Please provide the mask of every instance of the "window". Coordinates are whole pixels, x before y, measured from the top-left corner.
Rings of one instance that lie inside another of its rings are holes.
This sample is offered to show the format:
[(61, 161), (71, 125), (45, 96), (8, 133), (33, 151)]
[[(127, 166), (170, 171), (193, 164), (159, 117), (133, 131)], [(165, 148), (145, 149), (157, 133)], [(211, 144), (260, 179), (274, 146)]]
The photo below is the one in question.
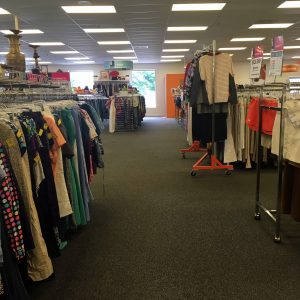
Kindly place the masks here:
[(132, 83), (133, 87), (136, 87), (139, 91), (145, 98), (146, 102), (146, 107), (149, 108), (156, 108), (156, 75), (154, 70), (142, 70), (136, 71), (136, 70), (132, 72)]
[(77, 71), (75, 72), (70, 72), (71, 86), (74, 87), (80, 87), (83, 89), (87, 86), (90, 88), (88, 89), (92, 89), (94, 84), (94, 72), (92, 71)]

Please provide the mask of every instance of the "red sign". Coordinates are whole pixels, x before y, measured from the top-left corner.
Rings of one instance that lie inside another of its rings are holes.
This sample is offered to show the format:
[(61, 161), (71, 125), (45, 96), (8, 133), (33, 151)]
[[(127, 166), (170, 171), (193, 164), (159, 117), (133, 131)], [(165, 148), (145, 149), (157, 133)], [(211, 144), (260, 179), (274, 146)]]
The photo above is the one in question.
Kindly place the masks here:
[(275, 51), (283, 51), (284, 49), (284, 41), (283, 36), (276, 36), (278, 37), (274, 37), (272, 41), (272, 50)]
[(51, 73), (51, 79), (54, 80), (59, 80), (70, 81), (70, 73), (68, 72), (55, 72)]
[(256, 46), (256, 47), (252, 49), (252, 58), (259, 58), (263, 57), (264, 49), (263, 51), (263, 46)]

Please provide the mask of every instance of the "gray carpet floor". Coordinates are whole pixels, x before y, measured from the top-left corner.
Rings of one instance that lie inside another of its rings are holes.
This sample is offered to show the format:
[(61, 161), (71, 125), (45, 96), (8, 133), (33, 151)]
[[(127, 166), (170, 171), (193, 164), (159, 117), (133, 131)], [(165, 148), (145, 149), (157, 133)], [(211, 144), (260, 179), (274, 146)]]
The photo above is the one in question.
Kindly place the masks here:
[[(132, 133), (103, 134), (103, 140), (105, 147), (105, 195), (103, 189), (103, 172), (98, 173), (92, 186), (96, 199), (91, 205), (92, 222), (73, 236), (62, 256), (55, 261), (56, 279), (32, 289), (32, 299), (53, 300), (82, 300), (89, 299), (102, 300), (218, 299), (300, 299), (300, 226), (288, 216), (283, 218), (283, 243), (279, 245), (273, 243), (273, 224), (265, 217), (259, 222), (254, 220), (255, 171), (245, 170), (235, 171), (232, 176), (225, 176), (223, 172), (211, 172), (199, 173), (194, 179), (190, 175), (191, 167), (197, 158), (197, 154), (188, 155), (186, 160), (182, 159), (177, 149), (186, 146), (184, 130), (174, 121), (162, 118), (147, 118), (139, 131)], [(276, 174), (272, 171), (264, 171), (262, 177), (262, 196), (267, 205), (274, 203), (276, 184)]]

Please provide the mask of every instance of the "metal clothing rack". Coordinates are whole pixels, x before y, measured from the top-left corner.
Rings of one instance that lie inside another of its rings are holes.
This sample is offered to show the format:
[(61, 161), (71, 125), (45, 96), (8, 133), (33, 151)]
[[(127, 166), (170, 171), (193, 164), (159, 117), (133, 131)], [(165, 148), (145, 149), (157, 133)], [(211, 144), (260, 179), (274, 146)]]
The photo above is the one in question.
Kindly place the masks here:
[[(266, 85), (259, 87), (255, 87), (260, 90), (259, 105), (259, 125), (257, 139), (257, 151), (258, 155), (257, 159), (256, 178), (256, 185), (255, 208), (255, 220), (261, 220), (261, 211), (265, 213), (275, 224), (275, 228), (274, 243), (281, 243), (281, 199), (282, 189), (283, 167), (283, 160), (284, 138), (284, 127), (283, 116), (284, 104), (286, 100), (286, 95), (288, 88), (287, 84), (278, 84), (274, 84)], [(261, 178), (262, 153), (261, 140), (262, 135), (263, 111), (265, 110), (271, 110), (280, 112), (280, 127), (279, 150), (278, 158), (277, 177), (277, 186), (276, 205), (276, 209), (268, 209), (263, 203), (260, 198)], [(276, 91), (281, 93), (281, 97), (279, 99), (278, 107), (263, 105), (264, 92), (272, 92)]]
[[(193, 177), (197, 175), (196, 171), (207, 170), (225, 170), (226, 175), (231, 175), (231, 171), (233, 170), (233, 165), (225, 165), (221, 163), (218, 159), (216, 155), (216, 150), (215, 131), (216, 127), (215, 120), (216, 122), (215, 113), (215, 82), (216, 60), (216, 41), (214, 40), (210, 48), (210, 52), (212, 55), (212, 137), (211, 148), (206, 150), (204, 155), (194, 164), (192, 168), (191, 175)], [(202, 165), (203, 161), (204, 162), (208, 156), (210, 159), (210, 165)], [(196, 144), (196, 149), (197, 151), (201, 150)]]

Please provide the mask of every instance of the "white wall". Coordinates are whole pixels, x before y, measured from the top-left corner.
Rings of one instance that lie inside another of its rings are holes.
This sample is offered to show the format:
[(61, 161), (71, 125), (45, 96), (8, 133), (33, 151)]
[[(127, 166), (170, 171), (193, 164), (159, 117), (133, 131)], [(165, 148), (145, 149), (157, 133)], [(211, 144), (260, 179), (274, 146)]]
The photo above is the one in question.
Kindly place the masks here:
[[(134, 70), (156, 70), (156, 84), (157, 104), (157, 108), (153, 109), (147, 108), (147, 116), (166, 116), (166, 101), (165, 78), (165, 74), (179, 74), (184, 73), (184, 67), (183, 63), (166, 63), (162, 64), (134, 64)], [(64, 71), (90, 71), (90, 70), (94, 71), (95, 75), (99, 75), (100, 71), (104, 69), (102, 65), (76, 65), (72, 66), (68, 65), (61, 66), (53, 65), (49, 65), (49, 72), (53, 72), (59, 70), (57, 69), (61, 69)]]

